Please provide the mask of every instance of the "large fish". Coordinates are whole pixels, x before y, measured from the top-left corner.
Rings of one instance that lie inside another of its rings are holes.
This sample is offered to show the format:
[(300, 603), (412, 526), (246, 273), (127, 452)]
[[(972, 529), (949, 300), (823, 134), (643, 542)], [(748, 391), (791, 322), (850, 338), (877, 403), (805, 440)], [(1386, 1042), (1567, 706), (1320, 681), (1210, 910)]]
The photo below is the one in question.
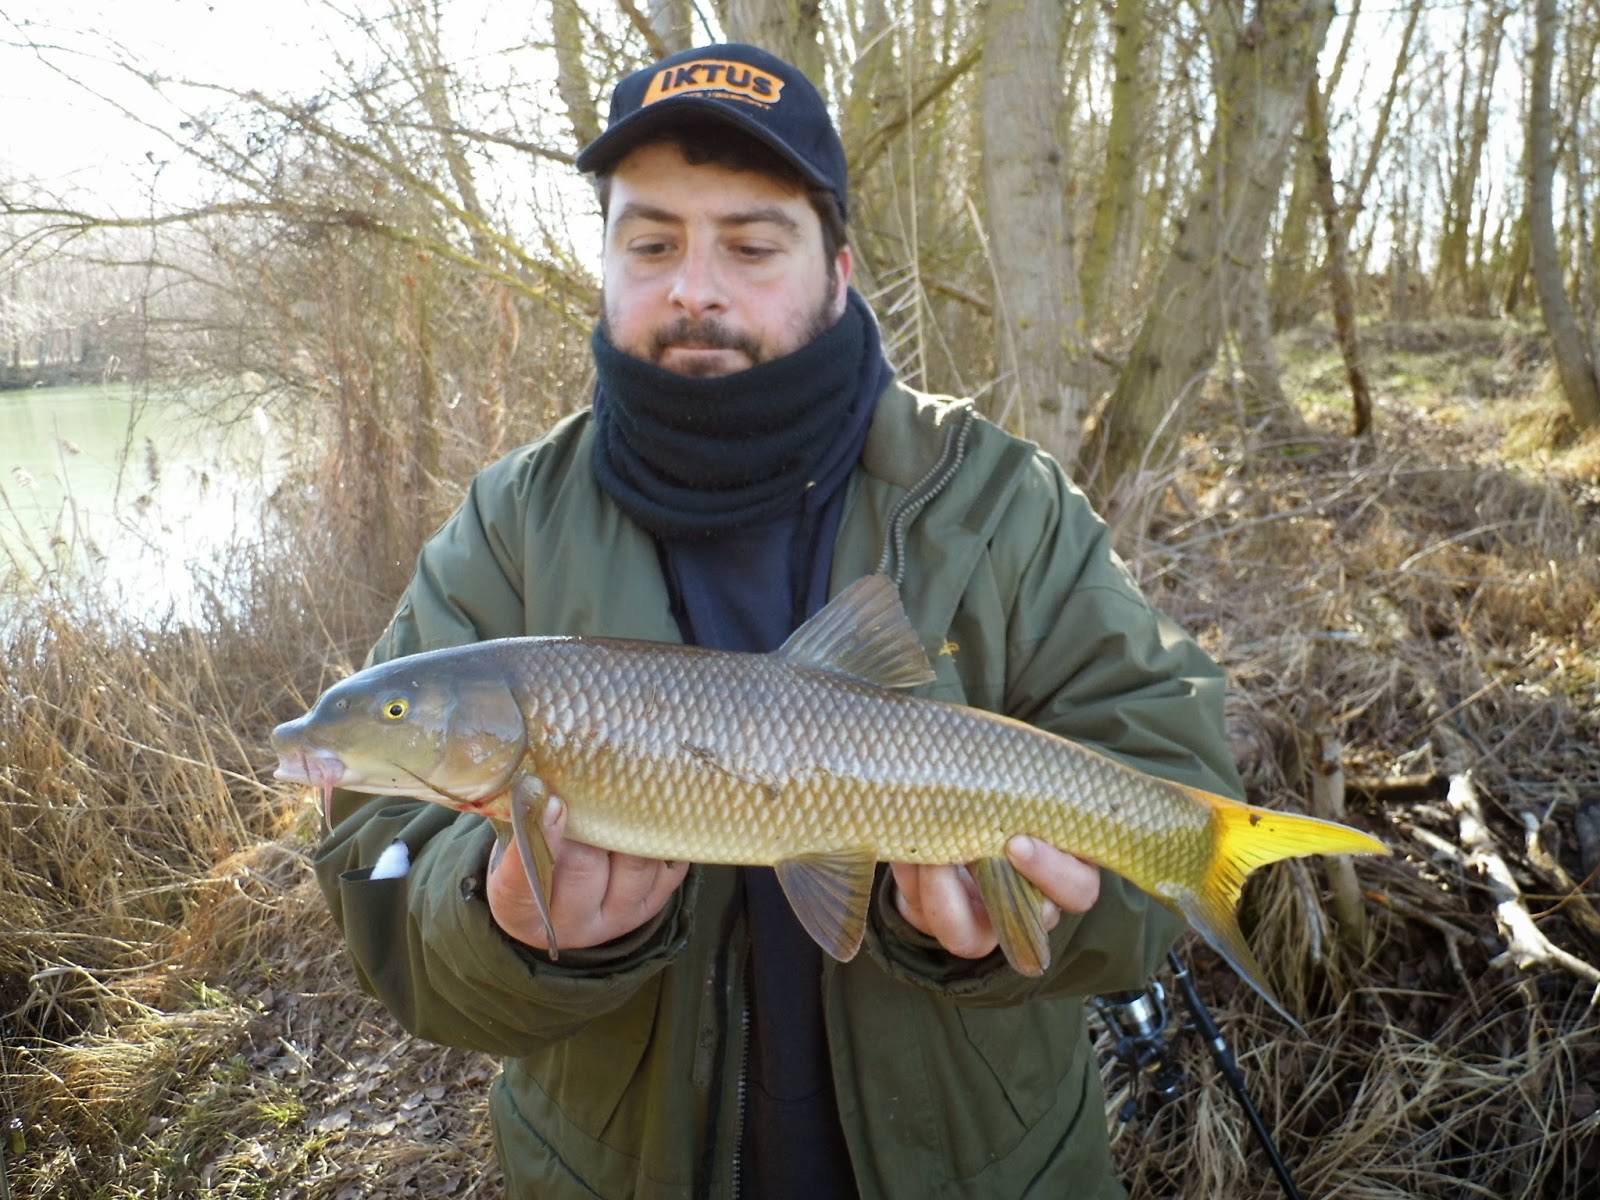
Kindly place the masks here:
[(1012, 835), (1028, 834), (1113, 870), (1179, 913), (1284, 1016), (1237, 924), (1234, 913), (1246, 874), (1265, 863), (1311, 853), (1388, 853), (1381, 841), (1343, 825), (1251, 806), (1142, 773), (1085, 747), (1003, 715), (904, 693), (935, 676), (888, 577), (870, 575), (846, 589), (772, 654), (733, 653), (652, 642), (582, 637), (516, 637), (424, 653), (369, 667), (329, 689), (306, 715), (273, 731), (280, 779), (313, 784), (328, 801), (335, 786), (373, 794), (413, 795), (490, 818), (520, 845), (554, 958), (558, 950), (547, 907), (552, 861), (538, 817), (552, 793), (566, 802), (568, 837), (611, 850), (666, 860), (773, 866), (800, 922), (829, 954), (846, 961), (860, 948), (876, 863), (969, 864), (1007, 958), (1026, 975), (1042, 974), (1051, 956), (1037, 888), (1012, 867), (1003, 849)]

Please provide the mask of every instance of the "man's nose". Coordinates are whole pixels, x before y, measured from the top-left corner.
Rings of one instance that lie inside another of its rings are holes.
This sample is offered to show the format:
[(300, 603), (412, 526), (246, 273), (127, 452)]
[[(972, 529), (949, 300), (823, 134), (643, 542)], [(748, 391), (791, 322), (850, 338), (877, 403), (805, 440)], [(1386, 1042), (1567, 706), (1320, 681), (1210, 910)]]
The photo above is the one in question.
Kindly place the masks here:
[(726, 306), (725, 283), (714, 247), (692, 243), (685, 249), (669, 294), (670, 302), (681, 308), (691, 317), (722, 311)]

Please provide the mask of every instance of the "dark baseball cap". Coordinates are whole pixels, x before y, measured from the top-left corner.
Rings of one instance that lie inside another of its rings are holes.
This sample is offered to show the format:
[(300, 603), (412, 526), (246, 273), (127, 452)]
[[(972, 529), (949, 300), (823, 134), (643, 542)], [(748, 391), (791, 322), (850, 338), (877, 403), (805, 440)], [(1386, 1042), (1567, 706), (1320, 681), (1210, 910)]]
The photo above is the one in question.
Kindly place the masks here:
[(620, 80), (612, 95), (607, 130), (580, 152), (575, 165), (586, 174), (606, 171), (639, 144), (681, 122), (705, 120), (721, 121), (744, 131), (792, 164), (811, 183), (834, 194), (843, 215), (847, 210), (847, 170), (843, 145), (822, 97), (810, 80), (794, 66), (753, 45), (724, 42), (679, 52)]

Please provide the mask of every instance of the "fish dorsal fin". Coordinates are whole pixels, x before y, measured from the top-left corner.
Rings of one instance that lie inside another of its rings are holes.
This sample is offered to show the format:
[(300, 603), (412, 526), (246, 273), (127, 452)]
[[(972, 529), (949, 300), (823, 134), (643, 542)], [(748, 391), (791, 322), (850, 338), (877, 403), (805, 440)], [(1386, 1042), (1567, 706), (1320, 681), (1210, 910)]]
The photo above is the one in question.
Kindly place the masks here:
[(877, 574), (858, 579), (798, 628), (776, 653), (790, 662), (839, 672), (885, 688), (909, 688), (933, 681), (935, 674), (902, 605), (896, 585), (887, 575)]

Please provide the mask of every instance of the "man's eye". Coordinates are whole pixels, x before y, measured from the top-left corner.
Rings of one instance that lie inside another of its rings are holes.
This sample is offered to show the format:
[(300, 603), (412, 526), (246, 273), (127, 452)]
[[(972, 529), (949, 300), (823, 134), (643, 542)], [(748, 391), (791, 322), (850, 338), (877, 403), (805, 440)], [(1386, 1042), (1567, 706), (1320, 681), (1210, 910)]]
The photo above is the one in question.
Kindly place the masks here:
[(736, 246), (736, 254), (740, 257), (749, 261), (761, 261), (769, 258), (777, 253), (776, 248), (767, 246), (749, 245)]
[(669, 244), (663, 241), (646, 242), (634, 243), (629, 249), (630, 254), (639, 257), (646, 258), (659, 257), (667, 253), (670, 248)]

